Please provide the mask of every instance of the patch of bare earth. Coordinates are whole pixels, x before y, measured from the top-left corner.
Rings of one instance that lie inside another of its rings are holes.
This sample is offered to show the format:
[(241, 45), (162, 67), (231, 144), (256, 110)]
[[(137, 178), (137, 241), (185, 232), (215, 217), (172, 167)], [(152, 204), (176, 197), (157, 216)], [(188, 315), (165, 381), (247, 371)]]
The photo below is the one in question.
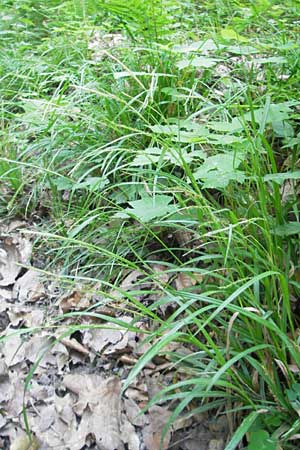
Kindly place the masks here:
[[(0, 233), (0, 448), (15, 450), (55, 449), (60, 450), (157, 450), (161, 449), (188, 450), (223, 450), (228, 432), (226, 420), (222, 417), (208, 417), (204, 415), (193, 417), (179, 417), (163, 437), (163, 430), (177, 402), (160, 402), (144, 412), (147, 403), (164, 387), (187, 376), (175, 370), (167, 356), (155, 358), (147, 364), (127, 390), (123, 393), (122, 386), (133, 366), (150, 345), (143, 342), (143, 338), (152, 327), (148, 320), (135, 321), (132, 331), (125, 330), (113, 322), (103, 320), (103, 316), (116, 317), (116, 310), (113, 300), (107, 301), (97, 294), (97, 286), (88, 292), (78, 287), (62, 295), (59, 283), (45, 279), (42, 272), (31, 266), (32, 256), (32, 246), (26, 230), (26, 224), (15, 222), (7, 226), (1, 225)], [(121, 286), (123, 290), (129, 290), (141, 275), (137, 271), (128, 273)], [(125, 315), (118, 307), (117, 319), (130, 324), (134, 319), (128, 311)], [(178, 278), (176, 282), (179, 288), (192, 280)], [(158, 277), (167, 277), (162, 268), (157, 266)], [(170, 351), (180, 351), (180, 345), (174, 344)], [(94, 314), (71, 315), (79, 311)]]

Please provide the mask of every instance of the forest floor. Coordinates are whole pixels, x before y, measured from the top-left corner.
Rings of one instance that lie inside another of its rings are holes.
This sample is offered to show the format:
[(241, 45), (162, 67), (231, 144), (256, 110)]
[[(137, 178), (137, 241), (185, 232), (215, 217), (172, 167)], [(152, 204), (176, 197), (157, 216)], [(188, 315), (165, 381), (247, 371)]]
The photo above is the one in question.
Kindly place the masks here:
[[(111, 292), (105, 300), (101, 294), (97, 294), (97, 286), (92, 286), (88, 289), (76, 284), (69, 289), (61, 285), (59, 273), (56, 278), (47, 276), (41, 267), (43, 258), (38, 255), (32, 260), (32, 246), (29, 236), (33, 227), (21, 221), (13, 221), (0, 228), (1, 249), (0, 330), (4, 341), (0, 348), (0, 403), (4, 405), (0, 421), (0, 448), (14, 450), (83, 449), (124, 450), (155, 450), (171, 448), (175, 450), (223, 450), (228, 433), (227, 419), (221, 416), (217, 418), (209, 414), (187, 415), (177, 418), (164, 435), (163, 431), (175, 407), (173, 401), (161, 401), (144, 410), (163, 387), (186, 378), (186, 371), (178, 371), (168, 356), (156, 356), (144, 368), (126, 390), (122, 392), (122, 383), (139, 359), (151, 346), (142, 341), (153, 325), (149, 319), (142, 319), (126, 330), (121, 324), (132, 322), (132, 316), (119, 294), (119, 305), (115, 304), (117, 292)], [(120, 287), (122, 291), (130, 291), (137, 279), (143, 274), (135, 270), (128, 272)], [(164, 351), (187, 355), (192, 352), (178, 343), (170, 342)], [(138, 300), (148, 302), (153, 301), (149, 295), (141, 295)], [(141, 290), (151, 288), (149, 281), (140, 285)], [(161, 277), (167, 276), (158, 264), (156, 269)], [(32, 443), (27, 435), (28, 425), (32, 434)]]

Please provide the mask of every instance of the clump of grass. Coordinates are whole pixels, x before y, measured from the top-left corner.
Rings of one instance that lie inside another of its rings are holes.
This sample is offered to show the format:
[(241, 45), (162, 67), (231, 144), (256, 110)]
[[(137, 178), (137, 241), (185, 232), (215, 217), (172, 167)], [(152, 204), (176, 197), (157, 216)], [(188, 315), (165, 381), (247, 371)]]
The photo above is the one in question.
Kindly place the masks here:
[[(99, 4), (92, 2), (51, 2), (48, 9), (36, 2), (6, 2), (2, 7), (4, 38), (0, 56), (4, 62), (1, 77), (2, 113), (0, 175), (3, 187), (2, 214), (37, 216), (48, 222), (43, 233), (54, 265), (59, 261), (68, 277), (100, 277), (106, 284), (118, 286), (125, 270), (138, 268), (157, 283), (157, 275), (151, 268), (154, 261), (165, 265), (170, 273), (202, 274), (202, 283), (179, 291), (170, 286), (161, 285), (162, 297), (149, 307), (142, 304), (132, 294), (124, 293), (139, 313), (157, 319), (158, 325), (149, 339), (154, 344), (131, 372), (127, 385), (150, 359), (172, 340), (188, 344), (193, 350), (189, 357), (174, 359), (174, 366), (185, 368), (189, 377), (159, 393), (162, 398), (178, 398), (178, 405), (169, 423), (191, 403), (198, 402), (194, 413), (217, 408), (232, 415), (237, 430), (226, 450), (235, 449), (247, 433), (250, 448), (258, 442), (262, 449), (292, 448), (299, 434), (299, 395), (298, 377), (300, 361), (298, 329), (299, 269), (299, 101), (297, 97), (299, 81), (299, 57), (293, 20), (299, 8), (292, 2), (283, 6), (269, 1), (256, 4), (211, 1), (200, 5), (181, 1), (130, 2), (125, 9), (121, 2), (113, 0)], [(95, 30), (104, 34), (117, 30), (127, 39), (125, 45), (104, 49), (96, 61), (88, 43)], [(156, 314), (160, 305), (169, 303), (178, 307), (163, 321)], [(177, 242), (176, 233), (185, 233), (189, 238), (184, 244)], [(9, 32), (10, 21), (17, 22), (20, 31)], [(172, 34), (165, 32), (171, 26)]]

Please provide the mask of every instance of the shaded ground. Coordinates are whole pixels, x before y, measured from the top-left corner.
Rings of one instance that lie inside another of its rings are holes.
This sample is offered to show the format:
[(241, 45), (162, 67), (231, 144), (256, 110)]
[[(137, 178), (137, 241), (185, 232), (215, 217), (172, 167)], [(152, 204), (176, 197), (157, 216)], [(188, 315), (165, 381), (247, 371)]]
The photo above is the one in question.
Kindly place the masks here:
[[(67, 292), (59, 279), (50, 280), (43, 272), (32, 267), (32, 247), (29, 239), (27, 225), (14, 221), (8, 225), (2, 225), (0, 239), (0, 325), (1, 334), (0, 349), (0, 448), (16, 450), (51, 449), (152, 450), (171, 448), (177, 450), (223, 450), (228, 432), (226, 419), (222, 416), (208, 417), (204, 414), (193, 417), (187, 410), (184, 415), (177, 418), (171, 428), (164, 434), (163, 430), (177, 404), (176, 399), (166, 402), (158, 401), (146, 412), (142, 412), (143, 408), (165, 387), (184, 378), (186, 374), (179, 371), (167, 355), (156, 357), (147, 364), (126, 390), (122, 393), (122, 386), (139, 357), (150, 347), (145, 338), (152, 325), (147, 318), (133, 322), (133, 316), (128, 309), (122, 311), (122, 298), (115, 292), (110, 295), (114, 300), (97, 295), (97, 286), (74, 286)], [(124, 291), (131, 289), (140, 276), (136, 270), (127, 274), (120, 287)], [(173, 342), (167, 349), (169, 353), (188, 354), (189, 350)], [(26, 421), (33, 437), (31, 445), (26, 435)], [(121, 322), (133, 325), (127, 330), (120, 326)], [(178, 288), (184, 280), (177, 279)]]

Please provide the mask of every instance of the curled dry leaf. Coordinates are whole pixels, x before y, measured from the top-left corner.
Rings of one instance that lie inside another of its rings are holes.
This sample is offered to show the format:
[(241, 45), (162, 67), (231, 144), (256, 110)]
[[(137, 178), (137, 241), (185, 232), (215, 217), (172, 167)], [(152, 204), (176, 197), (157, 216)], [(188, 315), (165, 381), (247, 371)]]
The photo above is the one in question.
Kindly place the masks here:
[(22, 238), (18, 236), (0, 236), (0, 286), (8, 286), (14, 283), (22, 268), (20, 265), (29, 264), (30, 259), (32, 251), (32, 246), (29, 240)]
[(61, 343), (67, 347), (68, 348), (84, 355), (88, 355), (89, 353), (88, 349), (81, 344), (77, 340), (73, 338), (69, 339), (70, 338), (65, 338), (61, 340)]

